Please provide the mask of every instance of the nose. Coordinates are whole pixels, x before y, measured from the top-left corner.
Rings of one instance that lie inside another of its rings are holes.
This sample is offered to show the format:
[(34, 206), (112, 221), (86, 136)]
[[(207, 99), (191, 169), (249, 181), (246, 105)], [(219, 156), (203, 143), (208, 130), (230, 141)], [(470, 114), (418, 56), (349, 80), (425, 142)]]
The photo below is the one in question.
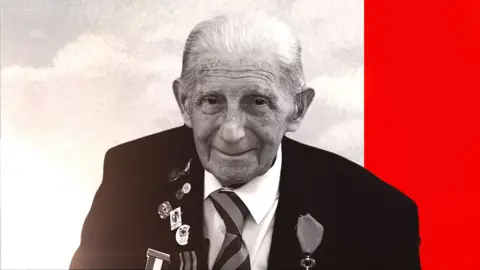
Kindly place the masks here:
[(240, 116), (236, 115), (231, 115), (231, 114), (226, 117), (226, 118), (224, 122), (221, 127), (220, 134), (221, 139), (226, 143), (232, 144), (236, 143), (240, 140), (245, 136), (244, 122), (242, 120)]

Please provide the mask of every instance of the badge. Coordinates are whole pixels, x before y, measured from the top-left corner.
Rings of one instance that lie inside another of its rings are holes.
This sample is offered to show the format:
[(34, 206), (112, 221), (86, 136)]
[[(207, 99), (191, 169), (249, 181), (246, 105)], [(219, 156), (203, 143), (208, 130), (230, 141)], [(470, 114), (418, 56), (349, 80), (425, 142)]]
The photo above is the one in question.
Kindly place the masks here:
[(177, 231), (176, 234), (176, 240), (179, 245), (185, 245), (188, 243), (189, 233), (190, 226), (185, 224), (181, 226), (180, 226)]
[(169, 175), (169, 180), (170, 182), (175, 181), (180, 177), (181, 173), (181, 171), (177, 168), (176, 168), (172, 170)]
[(158, 212), (160, 216), (162, 219), (166, 219), (169, 215), (172, 210), (171, 204), (167, 201), (166, 201), (162, 203), (158, 206)]
[(178, 207), (177, 208), (171, 211), (170, 214), (170, 219), (171, 229), (172, 231), (176, 229), (182, 225), (181, 214), (181, 209), (182, 208)]
[(185, 194), (188, 194), (190, 192), (191, 188), (191, 184), (189, 183), (185, 183), (182, 188), (182, 192)]
[(178, 189), (175, 194), (177, 200), (181, 200), (184, 196), (184, 191), (183, 193), (182, 189)]
[(184, 170), (185, 174), (189, 174), (190, 170), (191, 159), (190, 159), (186, 166)]
[(170, 263), (170, 255), (156, 250), (152, 249), (149, 248), (146, 255), (147, 259), (145, 270), (153, 270), (160, 269), (164, 269), (168, 268), (168, 264)]

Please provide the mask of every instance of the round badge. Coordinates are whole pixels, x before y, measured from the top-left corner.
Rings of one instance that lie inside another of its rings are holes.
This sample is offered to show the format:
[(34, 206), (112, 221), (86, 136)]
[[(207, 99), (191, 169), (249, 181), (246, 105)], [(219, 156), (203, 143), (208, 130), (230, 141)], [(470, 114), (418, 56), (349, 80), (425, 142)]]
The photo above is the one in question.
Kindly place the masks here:
[(160, 216), (162, 219), (166, 219), (169, 215), (172, 210), (171, 204), (167, 201), (166, 201), (162, 203), (158, 206), (158, 212)]
[(178, 189), (180, 190), (177, 190), (175, 195), (177, 200), (181, 200), (184, 196), (184, 191), (183, 193), (182, 189)]
[(184, 245), (188, 244), (189, 232), (190, 226), (185, 224), (184, 224), (177, 229), (176, 236), (176, 240), (178, 244), (183, 246)]
[(186, 194), (188, 194), (190, 192), (191, 188), (191, 184), (189, 183), (185, 183), (182, 188), (182, 192)]

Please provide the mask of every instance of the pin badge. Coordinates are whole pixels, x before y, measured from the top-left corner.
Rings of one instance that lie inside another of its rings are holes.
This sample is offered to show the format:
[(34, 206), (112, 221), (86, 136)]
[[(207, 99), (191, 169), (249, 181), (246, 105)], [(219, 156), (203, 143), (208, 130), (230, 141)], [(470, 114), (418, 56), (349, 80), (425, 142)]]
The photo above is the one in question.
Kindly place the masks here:
[(169, 180), (170, 182), (175, 181), (180, 177), (189, 174), (190, 170), (191, 159), (190, 159), (187, 164), (183, 171), (181, 169), (175, 168), (170, 172), (169, 176)]
[(190, 192), (191, 188), (191, 184), (189, 183), (185, 183), (182, 188), (182, 192), (185, 194), (188, 194)]
[(191, 160), (190, 158), (184, 170), (185, 174), (188, 174), (190, 172), (190, 168)]
[(183, 187), (182, 189), (178, 189), (175, 194), (177, 200), (181, 200), (184, 196)]
[(175, 181), (181, 176), (181, 170), (177, 168), (176, 168), (172, 170), (169, 175), (169, 180), (170, 182)]
[(172, 208), (170, 202), (166, 201), (162, 203), (158, 206), (158, 212), (160, 216), (162, 219), (166, 219), (169, 215), (172, 210)]
[(183, 246), (184, 245), (188, 244), (189, 235), (189, 231), (190, 227), (189, 225), (184, 224), (177, 229), (176, 236), (176, 240), (178, 244)]
[(170, 221), (171, 229), (172, 231), (176, 229), (182, 225), (181, 212), (181, 207), (177, 207), (177, 208), (171, 211), (170, 214)]

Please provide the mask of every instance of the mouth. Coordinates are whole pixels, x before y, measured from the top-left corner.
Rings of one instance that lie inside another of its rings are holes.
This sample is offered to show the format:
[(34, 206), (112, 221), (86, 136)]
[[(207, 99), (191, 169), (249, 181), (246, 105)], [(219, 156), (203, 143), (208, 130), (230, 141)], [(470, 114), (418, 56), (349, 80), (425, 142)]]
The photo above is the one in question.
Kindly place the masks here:
[(238, 157), (243, 155), (253, 150), (255, 149), (250, 149), (243, 151), (229, 151), (223, 150), (223, 151), (215, 147), (211, 147), (214, 149), (220, 153), (220, 154), (231, 157)]

